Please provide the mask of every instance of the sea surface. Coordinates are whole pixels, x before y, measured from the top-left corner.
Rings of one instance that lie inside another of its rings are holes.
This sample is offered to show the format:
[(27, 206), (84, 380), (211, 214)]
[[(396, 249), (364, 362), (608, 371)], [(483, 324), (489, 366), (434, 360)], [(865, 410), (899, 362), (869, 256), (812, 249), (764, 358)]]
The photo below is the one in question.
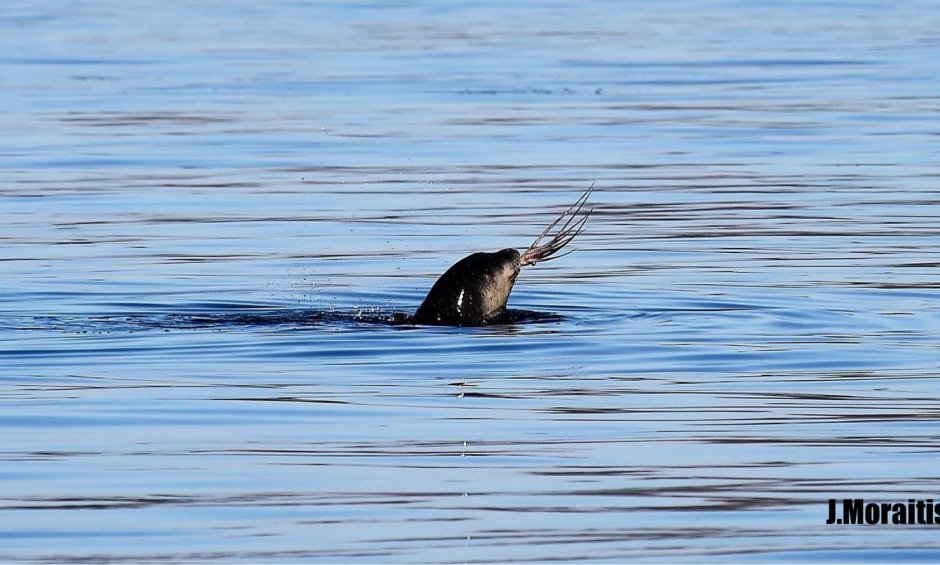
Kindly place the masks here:
[[(940, 525), (827, 525), (829, 499), (940, 500), (940, 2), (928, 1), (393, 2), (5, 0), (0, 24), (0, 562), (749, 562), (940, 561)], [(424, 327), (403, 323), (444, 269), (471, 252), (525, 247), (593, 182), (591, 219), (566, 258), (524, 269), (509, 300), (515, 322), (479, 328)]]

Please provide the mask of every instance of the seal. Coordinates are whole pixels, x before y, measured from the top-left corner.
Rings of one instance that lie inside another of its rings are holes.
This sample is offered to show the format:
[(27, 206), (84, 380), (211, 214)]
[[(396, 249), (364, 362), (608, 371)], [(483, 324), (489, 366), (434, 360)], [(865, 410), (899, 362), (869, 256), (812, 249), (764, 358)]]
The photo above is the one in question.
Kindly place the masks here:
[[(424, 325), (478, 326), (496, 323), (505, 312), (509, 296), (522, 267), (559, 258), (572, 252), (557, 254), (581, 233), (593, 209), (583, 209), (593, 189), (593, 183), (579, 199), (554, 220), (532, 243), (521, 255), (516, 249), (509, 248), (494, 252), (476, 252), (462, 259), (449, 268), (434, 284), (412, 318), (413, 324)], [(546, 243), (540, 244), (545, 238), (549, 238)]]

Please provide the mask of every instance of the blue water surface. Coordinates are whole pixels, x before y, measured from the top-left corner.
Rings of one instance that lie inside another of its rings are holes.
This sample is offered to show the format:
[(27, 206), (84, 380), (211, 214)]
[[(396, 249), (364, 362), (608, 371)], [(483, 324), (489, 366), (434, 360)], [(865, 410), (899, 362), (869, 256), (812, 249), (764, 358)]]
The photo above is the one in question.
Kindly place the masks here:
[[(940, 500), (940, 278), (940, 77), (940, 7), (934, 2), (450, 2), (11, 2), (0, 13), (0, 394), (0, 560), (39, 562), (510, 562), (514, 561), (771, 562), (940, 561), (937, 525), (827, 526), (828, 499)], [(440, 272), (471, 251), (524, 248), (593, 182), (593, 213), (571, 256), (523, 270), (509, 304), (523, 316), (514, 323), (480, 328), (414, 327), (395, 315), (412, 313)]]

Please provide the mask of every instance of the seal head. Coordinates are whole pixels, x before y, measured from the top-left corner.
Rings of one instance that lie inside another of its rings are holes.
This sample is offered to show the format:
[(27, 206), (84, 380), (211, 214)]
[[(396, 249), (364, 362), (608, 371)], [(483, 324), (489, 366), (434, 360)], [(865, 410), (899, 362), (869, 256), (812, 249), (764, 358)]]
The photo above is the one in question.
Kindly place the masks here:
[(413, 317), (413, 322), (417, 324), (433, 325), (480, 326), (497, 320), (504, 312), (511, 291), (522, 266), (520, 253), (516, 249), (509, 248), (493, 253), (480, 252), (471, 254), (450, 267), (435, 283)]
[(582, 214), (586, 202), (593, 188), (593, 183), (580, 198), (557, 217), (532, 243), (522, 254), (511, 248), (492, 253), (479, 252), (469, 255), (452, 266), (435, 282), (425, 299), (412, 318), (414, 324), (432, 325), (477, 326), (497, 322), (504, 313), (511, 290), (522, 267), (559, 258), (571, 252), (560, 253), (583, 229), (592, 210), (588, 209)]

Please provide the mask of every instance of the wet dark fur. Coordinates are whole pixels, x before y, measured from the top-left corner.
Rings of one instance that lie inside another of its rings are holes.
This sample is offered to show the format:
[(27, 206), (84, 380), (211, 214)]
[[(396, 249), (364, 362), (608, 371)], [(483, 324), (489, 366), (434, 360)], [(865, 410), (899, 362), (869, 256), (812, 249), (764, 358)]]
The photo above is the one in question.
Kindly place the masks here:
[(414, 324), (431, 325), (478, 326), (499, 322), (505, 313), (509, 296), (521, 267), (555, 259), (568, 253), (559, 253), (581, 233), (593, 209), (583, 210), (593, 188), (593, 184), (578, 199), (545, 228), (542, 232), (522, 254), (510, 247), (494, 253), (475, 253), (457, 262), (438, 279), (413, 317)]
[(519, 252), (514, 249), (505, 249), (494, 253), (477, 252), (462, 259), (447, 270), (434, 284), (413, 318), (414, 324), (431, 325), (480, 326), (496, 320), (504, 313), (509, 294), (521, 267)]

